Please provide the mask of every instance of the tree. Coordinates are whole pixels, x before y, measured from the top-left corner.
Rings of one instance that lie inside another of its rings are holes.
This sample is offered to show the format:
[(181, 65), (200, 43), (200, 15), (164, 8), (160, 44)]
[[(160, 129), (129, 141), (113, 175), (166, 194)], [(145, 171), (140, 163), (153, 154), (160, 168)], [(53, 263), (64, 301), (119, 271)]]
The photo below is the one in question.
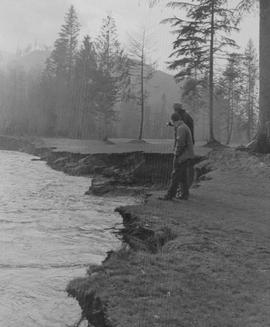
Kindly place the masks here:
[(270, 151), (270, 68), (269, 64), (270, 46), (269, 32), (270, 26), (270, 4), (269, 0), (240, 0), (238, 8), (241, 14), (245, 12), (250, 11), (252, 7), (259, 3), (260, 27), (259, 65), (259, 79), (260, 83), (259, 94), (259, 126), (256, 138), (251, 145), (251, 149), (258, 152), (269, 153)]
[(75, 124), (73, 134), (78, 137), (94, 136), (96, 129), (96, 114), (98, 106), (96, 96), (98, 89), (99, 72), (97, 68), (97, 57), (93, 42), (91, 40), (89, 35), (84, 37), (83, 43), (76, 57), (76, 61), (74, 73), (74, 96), (73, 103), (74, 113), (73, 111), (74, 118), (73, 120)]
[[(63, 25), (62, 26), (57, 39), (54, 44), (54, 48), (49, 58), (48, 58), (44, 76), (48, 77), (44, 81), (46, 84), (48, 79), (52, 81), (54, 89), (51, 91), (55, 97), (55, 116), (57, 117), (55, 130), (62, 135), (67, 135), (69, 129), (73, 123), (72, 108), (73, 86), (74, 69), (77, 51), (79, 31), (79, 26), (80, 26), (76, 12), (72, 5), (65, 16)], [(51, 107), (47, 109), (51, 111)]]
[(225, 100), (227, 100), (226, 125), (226, 142), (227, 146), (230, 143), (232, 136), (234, 121), (241, 100), (243, 95), (243, 79), (241, 65), (241, 58), (239, 54), (233, 53), (228, 57), (228, 63), (226, 68), (223, 74), (223, 78), (221, 78), (220, 83), (222, 89), (222, 93)]
[(101, 30), (95, 44), (97, 55), (98, 68), (100, 72), (99, 84), (100, 86), (98, 94), (99, 110), (100, 120), (102, 123), (101, 129), (103, 138), (108, 138), (109, 129), (112, 125), (112, 121), (116, 119), (115, 105), (124, 95), (128, 82), (128, 58), (119, 44), (115, 21), (112, 16), (108, 15), (103, 21)]
[(257, 145), (255, 149), (260, 152), (270, 152), (270, 99), (270, 65), (269, 61), (270, 51), (270, 41), (269, 37), (270, 21), (270, 2), (266, 0), (260, 0), (260, 53), (259, 57), (260, 65), (260, 80), (259, 103), (259, 129), (257, 137)]
[(136, 104), (140, 107), (140, 124), (138, 138), (141, 142), (143, 135), (144, 122), (145, 114), (145, 107), (147, 99), (149, 95), (146, 89), (146, 85), (149, 80), (153, 77), (154, 71), (154, 67), (152, 63), (148, 62), (148, 53), (149, 49), (147, 48), (149, 35), (148, 37), (144, 28), (137, 38), (130, 37), (130, 55), (131, 59), (130, 64), (130, 73), (132, 81), (132, 86), (134, 89), (130, 96), (131, 99), (135, 100)]
[(7, 71), (6, 76), (5, 84), (6, 92), (4, 99), (2, 99), (5, 108), (6, 114), (6, 132), (17, 135), (24, 135), (27, 131), (28, 124), (27, 99), (27, 76), (25, 71), (23, 67), (16, 62), (10, 66)]
[(77, 50), (78, 42), (78, 38), (80, 29), (80, 25), (78, 19), (74, 6), (72, 5), (69, 9), (65, 16), (63, 24), (59, 33), (59, 37), (57, 39), (54, 44), (54, 48), (49, 59), (48, 63), (50, 67), (50, 71), (53, 71), (54, 74), (57, 75), (61, 74), (67, 81), (71, 82), (72, 75), (74, 68)]
[(199, 80), (194, 78), (186, 78), (183, 84), (182, 89), (182, 93), (181, 98), (184, 105), (192, 115), (196, 115), (198, 113), (199, 109), (206, 108), (207, 104), (205, 100), (205, 95), (207, 91), (207, 78), (205, 77)]
[(252, 40), (249, 41), (245, 50), (243, 61), (243, 76), (245, 83), (244, 82), (245, 88), (245, 113), (247, 124), (246, 123), (247, 136), (249, 143), (253, 137), (253, 133), (255, 122), (255, 107), (257, 100), (257, 90), (258, 68), (258, 62), (256, 50)]
[(173, 69), (181, 69), (176, 77), (197, 76), (197, 71), (201, 72), (207, 68), (209, 92), (209, 143), (215, 142), (214, 131), (214, 56), (218, 53), (223, 53), (228, 46), (236, 46), (236, 42), (227, 36), (232, 30), (236, 29), (237, 20), (234, 15), (234, 11), (226, 8), (227, 0), (194, 0), (187, 2), (177, 1), (169, 2), (167, 6), (177, 9), (184, 9), (186, 13), (186, 19), (181, 19), (174, 17), (166, 21), (171, 23), (177, 29), (173, 32), (178, 36), (173, 45), (174, 50), (170, 57), (176, 57), (169, 67)]

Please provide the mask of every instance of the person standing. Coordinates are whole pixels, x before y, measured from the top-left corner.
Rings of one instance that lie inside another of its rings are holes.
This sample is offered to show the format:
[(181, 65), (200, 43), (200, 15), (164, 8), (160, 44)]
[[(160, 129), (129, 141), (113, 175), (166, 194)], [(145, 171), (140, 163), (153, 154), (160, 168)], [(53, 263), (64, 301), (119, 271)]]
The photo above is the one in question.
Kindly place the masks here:
[(194, 131), (194, 123), (193, 119), (190, 114), (188, 114), (180, 103), (175, 103), (173, 106), (174, 112), (180, 114), (183, 118), (184, 123), (188, 126), (191, 132), (193, 144), (195, 144)]
[(176, 133), (176, 137), (174, 149), (173, 170), (171, 175), (171, 179), (169, 187), (167, 192), (165, 196), (159, 199), (166, 200), (171, 200), (176, 197), (178, 187), (181, 182), (182, 188), (182, 193), (180, 199), (185, 200), (189, 199), (189, 191), (188, 172), (189, 166), (194, 156), (194, 153), (192, 135), (190, 129), (184, 122), (184, 115), (180, 113), (173, 113), (171, 117), (172, 122), (175, 128)]

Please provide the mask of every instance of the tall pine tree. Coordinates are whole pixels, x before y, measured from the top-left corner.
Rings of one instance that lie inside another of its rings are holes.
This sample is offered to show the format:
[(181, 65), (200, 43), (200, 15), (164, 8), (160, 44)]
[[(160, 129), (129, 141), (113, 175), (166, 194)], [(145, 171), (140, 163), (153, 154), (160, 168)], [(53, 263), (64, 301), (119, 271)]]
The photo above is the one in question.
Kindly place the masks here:
[[(62, 26), (58, 37), (54, 44), (54, 48), (50, 56), (47, 61), (45, 72), (45, 76), (53, 80), (52, 83), (53, 87), (52, 92), (55, 96), (55, 109), (56, 123), (55, 130), (57, 134), (67, 136), (73, 123), (73, 116), (72, 99), (74, 95), (73, 92), (73, 86), (74, 70), (77, 50), (79, 33), (79, 24), (76, 12), (72, 5), (65, 16), (63, 25)], [(48, 109), (51, 113), (51, 109)]]
[(74, 90), (75, 95), (73, 100), (74, 114), (74, 122), (76, 122), (74, 128), (73, 135), (77, 137), (94, 137), (96, 132), (96, 117), (98, 106), (97, 98), (98, 88), (98, 82), (100, 78), (98, 69), (97, 68), (97, 58), (95, 49), (93, 43), (88, 35), (84, 37), (83, 43), (77, 55), (74, 75)]
[(229, 46), (236, 46), (235, 41), (228, 37), (229, 33), (236, 28), (237, 21), (234, 15), (234, 11), (227, 8), (228, 0), (194, 0), (186, 2), (178, 1), (169, 2), (168, 6), (175, 9), (185, 10), (186, 18), (182, 19), (176, 17), (166, 20), (175, 28), (174, 32), (177, 36), (174, 45), (174, 50), (170, 57), (176, 57), (176, 59), (170, 63), (170, 68), (179, 70), (175, 78), (182, 78), (188, 76), (197, 77), (197, 73), (206, 71), (209, 81), (209, 143), (215, 142), (214, 131), (214, 56), (219, 53), (224, 53)]
[(71, 80), (74, 67), (77, 50), (80, 26), (76, 12), (73, 5), (71, 6), (66, 14), (64, 19), (64, 23), (62, 26), (57, 39), (54, 44), (54, 48), (49, 59), (50, 69), (56, 75), (62, 75), (66, 81), (70, 81)]

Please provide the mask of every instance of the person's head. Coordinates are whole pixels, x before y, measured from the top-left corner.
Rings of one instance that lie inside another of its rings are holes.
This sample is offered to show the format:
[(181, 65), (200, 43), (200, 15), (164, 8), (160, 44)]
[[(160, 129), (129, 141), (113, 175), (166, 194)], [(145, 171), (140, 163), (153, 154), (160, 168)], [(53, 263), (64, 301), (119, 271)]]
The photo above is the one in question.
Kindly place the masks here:
[(171, 120), (174, 126), (176, 126), (181, 122), (183, 121), (183, 118), (181, 113), (178, 113), (174, 112), (171, 116)]
[(180, 114), (184, 112), (184, 111), (183, 107), (181, 103), (174, 103), (173, 107), (175, 112)]

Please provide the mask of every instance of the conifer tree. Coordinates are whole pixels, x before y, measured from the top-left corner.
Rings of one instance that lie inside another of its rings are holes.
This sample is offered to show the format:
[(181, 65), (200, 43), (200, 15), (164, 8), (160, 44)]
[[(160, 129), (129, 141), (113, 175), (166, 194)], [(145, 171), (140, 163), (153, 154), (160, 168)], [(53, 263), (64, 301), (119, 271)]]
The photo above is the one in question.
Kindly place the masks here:
[(246, 12), (248, 12), (258, 4), (259, 9), (260, 23), (260, 33), (259, 37), (260, 41), (259, 54), (259, 85), (260, 83), (259, 92), (259, 126), (255, 141), (249, 146), (254, 151), (265, 153), (270, 153), (270, 84), (270, 71), (269, 67), (270, 45), (269, 33), (270, 25), (270, 0), (240, 0), (238, 8), (242, 16)]
[(73, 5), (71, 6), (65, 16), (63, 24), (59, 33), (59, 37), (57, 39), (54, 44), (54, 48), (48, 62), (50, 69), (54, 71), (55, 75), (61, 74), (67, 81), (71, 80), (74, 67), (77, 50), (80, 26), (76, 12)]
[(258, 70), (258, 62), (256, 50), (254, 45), (251, 39), (250, 39), (245, 50), (243, 61), (243, 76), (245, 83), (245, 100), (244, 98), (245, 104), (244, 109), (247, 123), (246, 124), (247, 136), (249, 142), (254, 137), (254, 129), (256, 121), (256, 114), (257, 92)]
[(221, 89), (222, 87), (222, 92), (224, 97), (227, 101), (226, 124), (226, 144), (230, 143), (232, 136), (233, 129), (235, 117), (239, 114), (240, 102), (242, 102), (244, 94), (242, 67), (241, 66), (241, 56), (233, 52), (228, 58), (228, 63), (226, 68), (223, 73), (223, 77), (220, 81)]
[(112, 126), (112, 122), (116, 119), (115, 105), (124, 95), (129, 79), (128, 78), (128, 59), (120, 45), (118, 38), (115, 20), (112, 16), (108, 15), (103, 21), (99, 35), (95, 43), (98, 61), (98, 69), (100, 73), (99, 84), (100, 85), (98, 94), (99, 112), (102, 134), (101, 136), (104, 138), (108, 137), (109, 130)]
[(74, 131), (76, 137), (81, 137), (94, 136), (96, 131), (96, 114), (98, 107), (97, 98), (99, 74), (97, 67), (97, 58), (93, 43), (88, 35), (84, 37), (83, 43), (77, 55), (75, 68), (74, 85), (75, 93), (73, 107), (74, 105), (74, 122), (76, 122), (76, 127)]
[(236, 26), (237, 21), (234, 16), (234, 11), (226, 8), (228, 0), (193, 0), (187, 2), (177, 1), (169, 2), (168, 6), (177, 9), (184, 9), (186, 13), (186, 19), (182, 19), (175, 17), (166, 20), (175, 28), (174, 32), (177, 36), (173, 45), (174, 50), (170, 56), (177, 58), (169, 64), (171, 69), (180, 69), (175, 78), (182, 78), (188, 76), (197, 77), (198, 70), (201, 74), (205, 69), (209, 79), (209, 142), (215, 142), (214, 130), (214, 56), (218, 53), (223, 53), (228, 46), (236, 46), (236, 42), (227, 36)]
[[(65, 16), (63, 25), (62, 26), (58, 37), (54, 44), (54, 48), (50, 56), (47, 61), (45, 72), (45, 82), (48, 83), (48, 77), (51, 81), (53, 86), (52, 92), (55, 96), (55, 117), (56, 115), (55, 131), (59, 134), (67, 136), (71, 127), (72, 129), (73, 119), (72, 97), (74, 97), (73, 90), (73, 83), (75, 62), (77, 50), (79, 31), (79, 24), (76, 12), (72, 5)], [(51, 107), (47, 109), (51, 112)]]

